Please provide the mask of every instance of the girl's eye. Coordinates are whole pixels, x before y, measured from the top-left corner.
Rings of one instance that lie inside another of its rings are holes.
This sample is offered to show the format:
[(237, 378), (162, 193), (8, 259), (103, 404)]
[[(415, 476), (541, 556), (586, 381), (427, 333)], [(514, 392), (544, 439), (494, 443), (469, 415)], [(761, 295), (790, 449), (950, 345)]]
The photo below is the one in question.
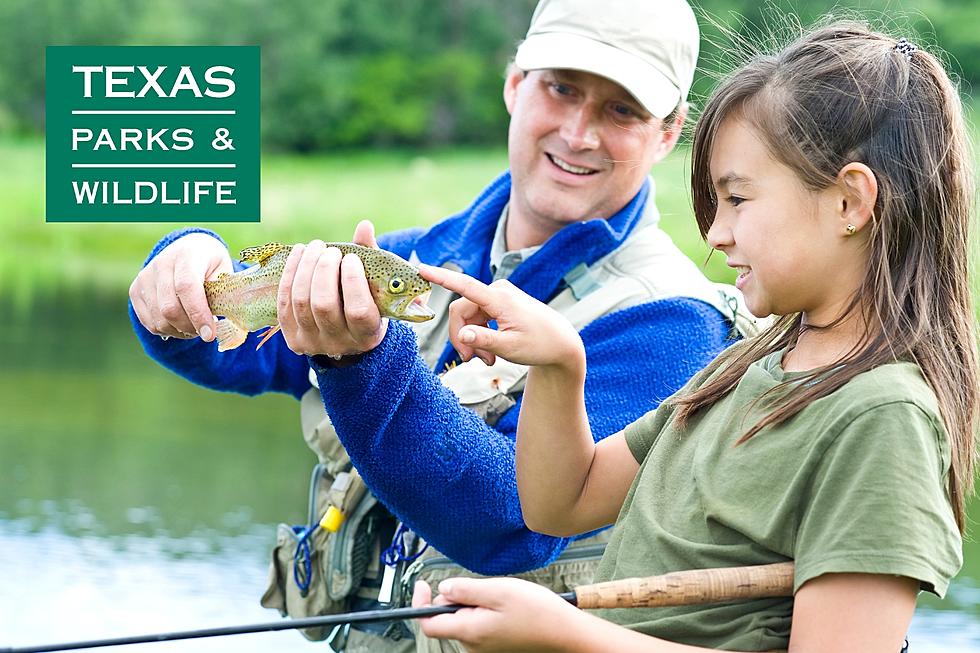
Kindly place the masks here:
[(739, 205), (746, 200), (745, 199), (737, 196), (730, 196), (725, 199), (729, 203), (734, 207), (740, 206)]
[(395, 277), (397, 278), (392, 278), (389, 282), (389, 290), (394, 293), (398, 293), (403, 291), (405, 286), (405, 282), (399, 278)]

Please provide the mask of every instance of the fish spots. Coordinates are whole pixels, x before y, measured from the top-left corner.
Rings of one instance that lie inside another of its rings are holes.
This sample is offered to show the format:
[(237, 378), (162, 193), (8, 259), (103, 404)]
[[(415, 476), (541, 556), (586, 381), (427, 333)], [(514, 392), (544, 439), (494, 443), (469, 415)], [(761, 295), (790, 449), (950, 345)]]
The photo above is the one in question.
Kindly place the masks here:
[[(213, 313), (235, 321), (239, 327), (248, 332), (277, 325), (277, 293), (279, 283), (292, 247), (278, 243), (263, 244), (241, 250), (241, 259), (254, 265), (233, 274), (224, 274), (214, 280), (204, 282), (206, 296)], [(345, 254), (352, 253), (362, 260), (371, 291), (381, 315), (395, 319), (417, 322), (426, 321), (435, 316), (425, 305), (425, 293), (431, 290), (431, 285), (420, 276), (416, 268), (393, 253), (383, 250), (365, 247), (351, 243), (330, 243), (326, 247), (335, 247)], [(392, 292), (389, 286), (393, 279), (398, 279), (401, 292)]]

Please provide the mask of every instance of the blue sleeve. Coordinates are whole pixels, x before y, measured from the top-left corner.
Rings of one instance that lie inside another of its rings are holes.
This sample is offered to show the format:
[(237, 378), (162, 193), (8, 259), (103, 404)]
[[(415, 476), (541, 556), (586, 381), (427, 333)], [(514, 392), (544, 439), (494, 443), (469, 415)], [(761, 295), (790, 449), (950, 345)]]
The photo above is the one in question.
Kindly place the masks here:
[(409, 259), (414, 248), (418, 238), (426, 232), (426, 228), (422, 227), (413, 227), (380, 235), (377, 239), (380, 248), (390, 251), (398, 255), (407, 260)]
[[(215, 342), (206, 343), (197, 338), (187, 340), (172, 338), (165, 340), (147, 331), (139, 321), (130, 301), (128, 309), (135, 333), (145, 352), (156, 362), (186, 379), (210, 389), (253, 395), (269, 391), (285, 392), (299, 398), (309, 387), (307, 358), (291, 352), (280, 335), (273, 336), (259, 351), (254, 350), (262, 334), (250, 333), (245, 343), (237, 349), (219, 353)], [(225, 244), (214, 232), (200, 228), (185, 228), (172, 232), (158, 242), (144, 263), (144, 267), (169, 244), (188, 233), (207, 233)], [(240, 269), (240, 264), (236, 263), (236, 269)]]
[[(519, 403), (491, 428), (457, 399), (421, 361), (412, 331), (393, 321), (382, 344), (351, 368), (324, 368), (313, 361), (326, 407), (341, 440), (368, 486), (388, 508), (441, 552), (473, 571), (487, 575), (516, 573), (546, 565), (560, 553), (570, 540), (534, 533), (525, 527), (520, 509), (515, 470), (515, 437)], [(586, 402), (592, 429), (598, 439), (619, 431), (675, 391), (728, 344), (729, 325), (717, 310), (699, 301), (672, 298), (630, 308), (597, 320), (582, 331), (587, 357)]]

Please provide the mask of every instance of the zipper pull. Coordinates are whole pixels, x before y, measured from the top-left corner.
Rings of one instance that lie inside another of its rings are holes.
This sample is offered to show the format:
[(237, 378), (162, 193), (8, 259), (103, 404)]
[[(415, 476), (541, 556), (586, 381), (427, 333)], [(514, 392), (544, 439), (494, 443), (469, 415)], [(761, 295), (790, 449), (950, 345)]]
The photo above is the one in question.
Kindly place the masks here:
[(383, 604), (390, 604), (392, 599), (394, 584), (398, 569), (398, 565), (389, 565), (385, 564), (384, 567), (381, 586), (379, 592), (378, 601)]

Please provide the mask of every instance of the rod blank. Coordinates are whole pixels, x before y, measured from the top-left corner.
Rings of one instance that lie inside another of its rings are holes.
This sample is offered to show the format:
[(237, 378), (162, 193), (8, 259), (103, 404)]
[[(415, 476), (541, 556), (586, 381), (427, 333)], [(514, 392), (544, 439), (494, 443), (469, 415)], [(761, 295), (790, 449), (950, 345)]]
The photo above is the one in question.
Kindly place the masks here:
[(135, 644), (276, 631), (356, 623), (367, 623), (420, 618), (455, 612), (465, 606), (453, 604), (448, 605), (413, 608), (386, 609), (313, 617), (247, 625), (153, 634), (114, 638), (32, 646), (0, 648), (0, 653), (40, 653)]
[[(794, 567), (792, 562), (767, 565), (682, 571), (654, 577), (625, 579), (577, 587), (575, 591), (558, 595), (582, 609), (645, 607), (658, 607), (715, 603), (763, 598), (792, 596)], [(34, 646), (0, 648), (0, 653), (40, 653), (124, 645), (329, 626), (353, 623), (366, 623), (423, 618), (455, 612), (467, 605), (447, 605), (365, 611), (246, 625)]]

